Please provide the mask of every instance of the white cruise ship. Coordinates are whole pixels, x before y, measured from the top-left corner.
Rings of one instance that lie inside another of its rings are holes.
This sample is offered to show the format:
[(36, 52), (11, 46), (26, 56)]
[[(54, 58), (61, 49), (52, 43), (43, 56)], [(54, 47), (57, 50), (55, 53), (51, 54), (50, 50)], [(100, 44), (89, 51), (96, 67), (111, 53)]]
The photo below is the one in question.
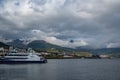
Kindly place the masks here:
[(48, 61), (43, 57), (39, 55), (38, 57), (37, 53), (33, 53), (33, 51), (31, 51), (27, 53), (18, 53), (15, 51), (11, 51), (11, 52), (7, 54), (1, 59), (0, 58), (0, 63), (45, 63)]

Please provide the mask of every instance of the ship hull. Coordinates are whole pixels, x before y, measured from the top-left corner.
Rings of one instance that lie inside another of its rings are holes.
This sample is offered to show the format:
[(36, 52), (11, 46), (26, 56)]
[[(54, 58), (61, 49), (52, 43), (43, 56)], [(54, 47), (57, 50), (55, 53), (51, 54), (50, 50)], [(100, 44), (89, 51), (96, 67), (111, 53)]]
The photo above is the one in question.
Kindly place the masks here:
[(0, 64), (20, 64), (33, 63), (47, 63), (47, 60), (39, 61), (21, 61), (9, 60), (0, 60)]

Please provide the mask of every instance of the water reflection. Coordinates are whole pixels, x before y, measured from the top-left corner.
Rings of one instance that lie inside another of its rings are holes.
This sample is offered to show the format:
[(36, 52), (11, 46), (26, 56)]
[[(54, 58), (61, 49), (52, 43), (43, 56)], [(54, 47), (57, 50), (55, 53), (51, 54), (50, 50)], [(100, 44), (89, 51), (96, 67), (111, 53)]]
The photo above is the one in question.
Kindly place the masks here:
[(0, 80), (24, 80), (29, 76), (25, 75), (28, 74), (27, 67), (25, 68), (26, 67), (21, 67), (13, 65), (5, 65), (1, 66), (3, 68), (0, 68)]
[(75, 60), (48, 60), (48, 63), (46, 64), (28, 64), (10, 65), (1, 64), (0, 67), (0, 80), (120, 80), (120, 75), (119, 77), (120, 72), (120, 68), (119, 70), (120, 64), (120, 59), (113, 60), (105, 59), (101, 60), (103, 59), (94, 60), (96, 59), (89, 60), (85, 59), (86, 60), (77, 59), (79, 60), (73, 59)]

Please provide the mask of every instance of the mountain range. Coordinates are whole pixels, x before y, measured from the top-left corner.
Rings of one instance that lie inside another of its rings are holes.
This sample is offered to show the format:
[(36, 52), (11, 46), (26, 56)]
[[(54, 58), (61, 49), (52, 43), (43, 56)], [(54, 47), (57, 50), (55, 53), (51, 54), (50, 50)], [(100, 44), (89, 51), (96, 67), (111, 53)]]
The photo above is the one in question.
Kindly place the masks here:
[(110, 53), (111, 54), (116, 53), (120, 53), (120, 48), (108, 48), (94, 49), (87, 47), (78, 47), (74, 49), (72, 48), (63, 47), (49, 43), (43, 40), (36, 40), (32, 41), (27, 44), (24, 43), (25, 41), (18, 39), (12, 41), (10, 42), (5, 43), (7, 44), (0, 42), (0, 47), (4, 46), (2, 47), (7, 47), (9, 46), (7, 45), (12, 46), (19, 48), (31, 48), (37, 50), (44, 50), (55, 49), (60, 51), (64, 51), (71, 52), (78, 51), (85, 52), (83, 51), (89, 52), (95, 54), (109, 54)]
[(10, 42), (7, 42), (6, 44), (14, 47), (21, 48), (27, 48), (27, 45), (24, 44), (22, 40), (18, 39), (16, 39)]
[(0, 42), (0, 47), (7, 48), (10, 46), (5, 44), (6, 43)]
[(36, 50), (40, 50), (38, 51), (43, 50), (54, 49), (59, 50), (68, 51), (72, 51), (75, 49), (64, 47), (63, 47), (49, 43), (43, 40), (36, 40), (32, 41), (29, 43), (27, 44), (23, 42), (27, 42), (19, 39), (15, 39), (17, 40), (14, 40), (5, 44), (18, 48), (31, 48)]

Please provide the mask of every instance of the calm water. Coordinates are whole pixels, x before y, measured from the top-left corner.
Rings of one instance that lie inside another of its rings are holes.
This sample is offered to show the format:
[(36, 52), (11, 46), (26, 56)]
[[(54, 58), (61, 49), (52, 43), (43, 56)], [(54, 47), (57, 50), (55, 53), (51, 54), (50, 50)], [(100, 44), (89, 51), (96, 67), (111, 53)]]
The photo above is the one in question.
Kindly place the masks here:
[(67, 59), (63, 60), (48, 60), (48, 63), (44, 64), (17, 64), (12, 65), (0, 64), (0, 80), (120, 80), (120, 59)]

